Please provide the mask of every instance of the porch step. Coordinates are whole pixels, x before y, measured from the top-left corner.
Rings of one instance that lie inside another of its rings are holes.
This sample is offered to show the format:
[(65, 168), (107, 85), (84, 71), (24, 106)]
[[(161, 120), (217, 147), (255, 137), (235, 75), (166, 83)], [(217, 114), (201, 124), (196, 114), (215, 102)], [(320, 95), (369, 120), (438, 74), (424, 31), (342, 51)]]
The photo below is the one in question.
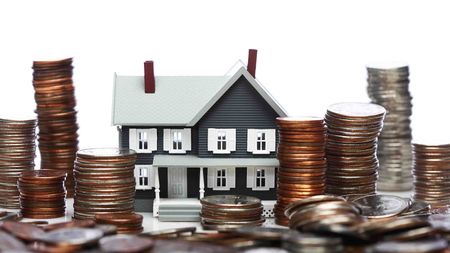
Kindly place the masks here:
[(200, 218), (198, 214), (194, 215), (185, 215), (177, 214), (173, 215), (167, 214), (161, 215), (160, 213), (159, 217), (159, 221), (166, 222), (172, 222), (176, 221), (185, 222), (196, 222), (200, 221)]
[(199, 214), (201, 210), (201, 205), (198, 199), (161, 199), (159, 206), (159, 217), (158, 215), (160, 221), (200, 221)]

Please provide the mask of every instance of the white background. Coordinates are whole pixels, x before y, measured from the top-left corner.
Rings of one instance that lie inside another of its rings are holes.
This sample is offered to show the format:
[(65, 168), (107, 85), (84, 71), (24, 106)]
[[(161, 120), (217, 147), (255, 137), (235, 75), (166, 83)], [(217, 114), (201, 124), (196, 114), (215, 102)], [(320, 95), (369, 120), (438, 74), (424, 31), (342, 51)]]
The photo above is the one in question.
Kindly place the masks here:
[(33, 60), (44, 60), (74, 57), (76, 94), (78, 102), (81, 148), (117, 146), (117, 131), (111, 124), (111, 113), (113, 73), (136, 75), (142, 75), (144, 60), (154, 60), (156, 75), (223, 75), (239, 58), (246, 62), (248, 48), (259, 49), (256, 75), (259, 80), (287, 110), (292, 115), (323, 115), (331, 103), (351, 101), (367, 101), (365, 64), (373, 62), (406, 62), (411, 66), (411, 92), (414, 98), (413, 131), (415, 137), (445, 141), (449, 139), (450, 46), (450, 6), (443, 1), (396, 1), (388, 0), (366, 1), (360, 0), (348, 1), (324, 0), (298, 1), (227, 0), (223, 1), (170, 1), (17, 1), (0, 2), (0, 117), (11, 118), (35, 117), (31, 66)]

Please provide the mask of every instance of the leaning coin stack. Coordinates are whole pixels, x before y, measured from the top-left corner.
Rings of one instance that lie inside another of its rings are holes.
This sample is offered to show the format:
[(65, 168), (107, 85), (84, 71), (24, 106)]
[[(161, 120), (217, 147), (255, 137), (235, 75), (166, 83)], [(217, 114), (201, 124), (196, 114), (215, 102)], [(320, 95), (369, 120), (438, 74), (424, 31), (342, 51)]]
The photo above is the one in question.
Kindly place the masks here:
[(29, 171), (34, 169), (35, 147), (35, 134), (36, 120), (14, 120), (0, 119), (0, 208), (20, 209), (19, 194), (17, 187), (17, 181), (22, 171)]
[(265, 220), (262, 216), (263, 211), (263, 207), (260, 199), (254, 197), (239, 195), (214, 195), (208, 196), (200, 200), (202, 206), (200, 216), (203, 229), (222, 230), (232, 229), (247, 226), (259, 226), (263, 224)]
[(17, 184), (20, 195), (20, 207), (22, 216), (26, 218), (41, 219), (45, 219), (56, 218), (65, 216), (65, 206), (66, 190), (64, 185), (64, 181), (66, 177), (66, 173), (64, 171), (56, 170), (35, 170), (22, 172)]
[(277, 197), (277, 202), (274, 209), (276, 223), (280, 225), (287, 226), (289, 222), (288, 218), (284, 215), (285, 207), (291, 203), (304, 198), (324, 193), (325, 187), (325, 173), (327, 165), (325, 155), (326, 133), (326, 129), (323, 118), (306, 117), (293, 118), (289, 117), (276, 118), (280, 133), (280, 143), (277, 151), (277, 155), (280, 165), (278, 172)]
[(415, 143), (413, 145), (413, 156), (414, 164), (413, 168), (414, 182), (414, 199), (417, 201), (421, 201), (429, 203), (433, 208), (442, 207), (450, 205), (450, 182), (449, 178), (450, 172), (450, 144), (436, 145), (427, 145)]
[(355, 205), (341, 197), (330, 195), (317, 195), (312, 197), (300, 200), (290, 204), (286, 209), (285, 214), (289, 219), (289, 227), (296, 230), (313, 232), (317, 228), (322, 226), (337, 225), (355, 226), (363, 221), (363, 219), (360, 215), (360, 210)]
[(74, 171), (75, 184), (74, 207), (74, 217), (77, 219), (93, 219), (96, 214), (115, 213), (134, 213), (134, 207), (135, 183), (134, 172), (134, 168), (137, 155), (133, 150), (125, 149), (103, 149), (87, 149), (78, 151)]
[(368, 75), (368, 85), (367, 90), (372, 102), (380, 105), (386, 108), (387, 112), (384, 121), (384, 125), (378, 141), (378, 158), (380, 163), (379, 172), (379, 178), (377, 184), (378, 190), (391, 191), (403, 191), (412, 189), (412, 176), (411, 172), (412, 166), (411, 134), (410, 119), (412, 112), (412, 98), (409, 91), (409, 70), (408, 66), (401, 66), (399, 67), (384, 68), (374, 67), (367, 67)]
[(292, 253), (305, 253), (316, 252), (337, 253), (341, 253), (346, 252), (341, 238), (335, 237), (329, 237), (312, 234), (299, 233), (294, 231), (291, 231), (283, 236), (283, 248), (287, 250)]
[(118, 213), (114, 214), (99, 214), (95, 215), (95, 222), (98, 224), (103, 224), (112, 225), (116, 226), (118, 234), (140, 234), (143, 230), (142, 224), (143, 220), (143, 216), (138, 214), (133, 213), (125, 214)]
[(328, 134), (327, 149), (326, 147), (328, 168), (327, 171), (327, 193), (338, 195), (357, 194), (373, 194), (376, 190), (376, 186), (378, 163), (376, 152), (377, 148), (377, 138), (383, 126), (383, 120), (386, 110), (381, 106), (368, 103), (338, 103), (330, 106), (327, 111), (325, 119), (327, 126)]
[(76, 117), (77, 112), (75, 109), (76, 103), (72, 78), (72, 58), (56, 61), (37, 61), (33, 62), (33, 84), (35, 92), (35, 100), (37, 104), (36, 112), (38, 116), (39, 138), (39, 148), (41, 155), (41, 169), (53, 169), (63, 171), (67, 173), (66, 187), (68, 197), (73, 197), (73, 167), (76, 153), (78, 149), (78, 136), (77, 132), (78, 128)]

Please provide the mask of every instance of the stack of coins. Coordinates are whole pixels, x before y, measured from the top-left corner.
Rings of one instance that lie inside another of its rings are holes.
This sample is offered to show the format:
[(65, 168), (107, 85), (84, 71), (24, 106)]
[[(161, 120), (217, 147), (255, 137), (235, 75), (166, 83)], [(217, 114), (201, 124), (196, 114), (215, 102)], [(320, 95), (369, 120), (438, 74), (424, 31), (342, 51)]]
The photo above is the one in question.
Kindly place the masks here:
[(360, 214), (360, 210), (350, 202), (347, 202), (344, 198), (331, 195), (317, 195), (312, 197), (297, 201), (289, 205), (286, 209), (285, 214), (289, 219), (289, 227), (301, 231), (314, 231), (316, 227), (335, 225), (335, 224), (353, 226), (362, 222), (363, 220)]
[(99, 149), (87, 149), (78, 151), (74, 171), (75, 185), (74, 208), (74, 217), (77, 219), (93, 219), (96, 214), (127, 213), (134, 213), (134, 207), (135, 184), (134, 171), (135, 163), (137, 156), (136, 152), (128, 149), (101, 148)]
[(326, 134), (326, 129), (323, 118), (307, 117), (290, 118), (290, 117), (277, 118), (277, 123), (279, 127), (280, 139), (277, 155), (280, 165), (278, 172), (277, 197), (277, 202), (274, 209), (276, 223), (283, 226), (287, 226), (289, 222), (288, 218), (284, 215), (285, 207), (291, 203), (301, 199), (316, 195), (323, 194), (325, 190), (325, 176), (327, 164), (325, 156)]
[(293, 231), (291, 231), (283, 236), (283, 248), (293, 253), (319, 252), (334, 253), (341, 253), (345, 252), (343, 243), (341, 238), (335, 237), (331, 237), (321, 236), (313, 234), (300, 233)]
[(377, 140), (383, 125), (384, 116), (386, 111), (382, 106), (368, 103), (338, 103), (330, 106), (327, 111), (325, 119), (328, 131), (327, 151), (327, 161), (328, 165), (327, 174), (327, 193), (338, 195), (357, 194), (373, 194), (376, 190), (377, 171), (378, 167), (378, 161), (376, 152), (377, 148)]
[(35, 134), (36, 120), (14, 120), (0, 119), (0, 201), (0, 208), (20, 209), (19, 194), (17, 187), (17, 181), (22, 171), (29, 171), (34, 169), (35, 147)]
[(125, 214), (115, 213), (117, 214), (99, 214), (95, 215), (95, 222), (98, 224), (103, 224), (112, 225), (116, 226), (118, 234), (140, 234), (143, 230), (142, 224), (143, 220), (143, 216), (138, 214), (133, 213)]
[(415, 143), (413, 145), (413, 157), (414, 163), (413, 167), (414, 183), (414, 199), (417, 201), (422, 201), (430, 204), (433, 208), (446, 206), (450, 205), (450, 182), (449, 178), (450, 172), (450, 144), (434, 145), (427, 145)]
[(378, 141), (378, 156), (380, 164), (377, 186), (379, 190), (390, 191), (403, 191), (412, 189), (412, 173), (411, 175), (412, 163), (411, 138), (412, 136), (410, 124), (411, 122), (410, 117), (412, 114), (412, 98), (409, 91), (409, 70), (408, 66), (402, 66), (398, 67), (383, 68), (375, 67), (367, 67), (368, 75), (368, 85), (367, 90), (372, 102), (380, 105), (386, 108), (387, 112), (384, 121), (384, 125)]
[(39, 138), (39, 148), (41, 156), (41, 169), (50, 169), (61, 170), (67, 173), (66, 185), (68, 197), (73, 196), (73, 170), (75, 155), (78, 149), (78, 136), (77, 132), (78, 128), (76, 117), (77, 112), (75, 109), (76, 103), (72, 78), (72, 58), (56, 61), (37, 61), (33, 62), (33, 84), (35, 92), (35, 100), (37, 104), (36, 112), (38, 116)]
[(65, 206), (66, 190), (64, 185), (64, 181), (66, 177), (66, 173), (64, 171), (56, 170), (35, 170), (33, 171), (26, 171), (22, 173), (18, 181), (18, 189), (20, 193), (20, 207), (22, 216), (26, 218), (41, 219), (45, 219), (56, 218), (65, 216)]
[(262, 216), (263, 211), (263, 207), (260, 199), (254, 197), (239, 195), (213, 195), (205, 197), (200, 201), (202, 206), (201, 211), (201, 222), (204, 229), (224, 230), (248, 226), (259, 226), (263, 224), (265, 220)]

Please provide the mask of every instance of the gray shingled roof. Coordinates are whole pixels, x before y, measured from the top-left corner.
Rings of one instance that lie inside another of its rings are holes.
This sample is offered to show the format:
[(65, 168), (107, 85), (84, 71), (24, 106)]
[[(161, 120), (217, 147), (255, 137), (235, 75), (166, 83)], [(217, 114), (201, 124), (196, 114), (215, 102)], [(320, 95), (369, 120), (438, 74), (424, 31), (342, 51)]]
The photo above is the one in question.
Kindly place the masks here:
[(241, 67), (234, 75), (216, 76), (155, 76), (156, 85), (154, 94), (146, 94), (144, 91), (144, 80), (143, 76), (123, 76), (115, 75), (113, 101), (112, 121), (114, 125), (168, 126), (194, 126), (198, 121), (237, 80), (240, 76), (245, 76), (252, 85), (280, 116), (286, 116), (286, 112), (282, 108), (258, 82), (249, 74), (245, 68)]

